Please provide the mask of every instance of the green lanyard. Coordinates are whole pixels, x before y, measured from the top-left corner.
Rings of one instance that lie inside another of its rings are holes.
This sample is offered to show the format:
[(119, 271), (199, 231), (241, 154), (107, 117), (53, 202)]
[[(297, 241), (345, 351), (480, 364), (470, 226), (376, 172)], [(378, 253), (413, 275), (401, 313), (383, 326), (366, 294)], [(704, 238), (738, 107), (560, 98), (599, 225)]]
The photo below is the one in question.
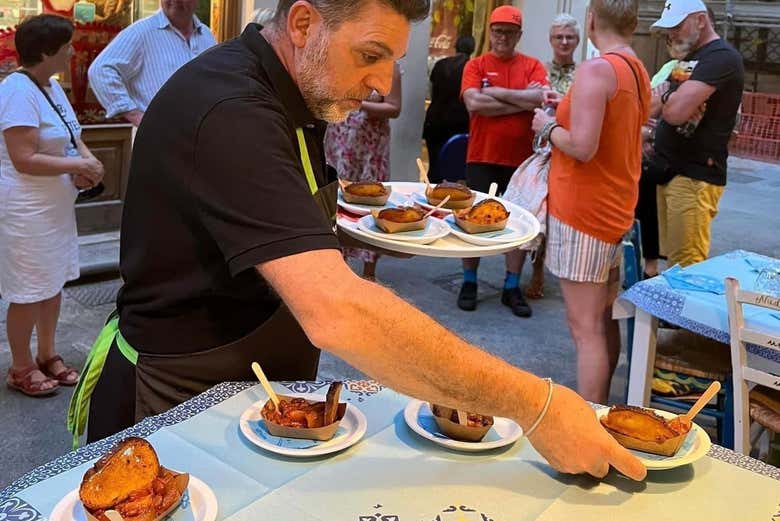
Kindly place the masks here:
[(301, 128), (297, 128), (296, 131), (301, 158), (302, 165), (304, 169), (305, 175), (312, 195), (316, 194), (318, 190), (310, 158), (303, 131)]

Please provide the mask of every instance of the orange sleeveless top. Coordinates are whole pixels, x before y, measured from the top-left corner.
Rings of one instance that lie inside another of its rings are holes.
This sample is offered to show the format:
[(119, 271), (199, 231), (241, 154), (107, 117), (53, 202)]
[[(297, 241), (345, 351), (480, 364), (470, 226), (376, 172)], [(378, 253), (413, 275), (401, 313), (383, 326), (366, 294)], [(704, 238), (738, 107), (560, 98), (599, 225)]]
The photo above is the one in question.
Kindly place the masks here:
[[(613, 54), (607, 54), (601, 57), (611, 64), (617, 75), (617, 90), (607, 104), (597, 153), (589, 162), (581, 162), (566, 155), (555, 147), (552, 152), (548, 199), (549, 212), (559, 220), (582, 232), (612, 244), (619, 242), (632, 225), (638, 196), (638, 183), (641, 172), (641, 127), (648, 119), (651, 99), (649, 78), (642, 62), (632, 55), (621, 54), (631, 65), (622, 58)], [(559, 105), (556, 116), (560, 125), (566, 129), (571, 129), (571, 101), (572, 87)]]

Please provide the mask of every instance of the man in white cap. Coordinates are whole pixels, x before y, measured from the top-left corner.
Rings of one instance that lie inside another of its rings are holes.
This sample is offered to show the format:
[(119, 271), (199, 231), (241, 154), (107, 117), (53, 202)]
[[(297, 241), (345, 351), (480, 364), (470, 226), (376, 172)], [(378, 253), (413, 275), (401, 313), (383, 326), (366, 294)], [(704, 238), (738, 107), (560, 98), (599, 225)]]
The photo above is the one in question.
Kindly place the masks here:
[(728, 151), (728, 142), (735, 125), (744, 85), (744, 70), (741, 55), (717, 35), (702, 0), (667, 0), (661, 17), (651, 28), (665, 32), (669, 51), (679, 62), (668, 76), (668, 87), (660, 89), (654, 116), (662, 118), (656, 132), (654, 161), (658, 169), (666, 175), (667, 183), (660, 185), (658, 195), (659, 231), (662, 254), (666, 254), (669, 265), (679, 264), (685, 266), (707, 259), (710, 246), (710, 225), (717, 213), (719, 201), (726, 184)]

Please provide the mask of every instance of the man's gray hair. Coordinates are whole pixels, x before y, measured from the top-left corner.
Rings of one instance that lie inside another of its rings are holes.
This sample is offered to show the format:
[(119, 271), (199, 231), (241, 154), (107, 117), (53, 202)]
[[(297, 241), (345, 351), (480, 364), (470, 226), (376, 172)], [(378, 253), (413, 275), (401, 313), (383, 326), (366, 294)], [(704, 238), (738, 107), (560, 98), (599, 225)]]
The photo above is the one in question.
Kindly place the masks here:
[[(316, 8), (322, 16), (326, 26), (332, 29), (353, 17), (365, 6), (373, 2), (377, 2), (390, 8), (402, 15), (410, 22), (419, 22), (428, 16), (430, 8), (430, 0), (307, 0), (310, 4)], [(274, 23), (279, 26), (281, 21), (288, 15), (290, 7), (294, 4), (296, 0), (279, 0), (277, 7)]]
[(568, 13), (559, 13), (554, 19), (551, 25), (550, 29), (551, 33), (554, 28), (570, 28), (574, 30), (579, 38), (581, 37), (580, 27), (577, 19)]
[(275, 9), (271, 8), (259, 8), (253, 12), (250, 22), (265, 25), (269, 23), (275, 16)]

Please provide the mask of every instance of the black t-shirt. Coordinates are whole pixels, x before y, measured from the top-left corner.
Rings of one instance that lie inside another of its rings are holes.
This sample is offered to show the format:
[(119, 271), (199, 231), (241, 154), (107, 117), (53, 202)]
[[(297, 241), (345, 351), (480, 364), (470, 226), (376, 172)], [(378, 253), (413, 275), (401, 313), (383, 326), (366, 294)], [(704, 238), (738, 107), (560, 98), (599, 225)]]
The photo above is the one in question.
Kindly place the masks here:
[(460, 89), (463, 71), (469, 56), (462, 54), (458, 55), (442, 59), (437, 62), (432, 70), (430, 79), (432, 87), (431, 96), (431, 103), (426, 113), (424, 128), (424, 137), (436, 138), (444, 136), (450, 136), (461, 133), (469, 133), (469, 114), (461, 97)]
[(338, 248), (338, 242), (329, 222), (310, 192), (300, 160), (295, 128), (303, 128), (318, 186), (329, 182), (322, 143), (326, 126), (308, 111), (299, 90), (256, 24), (250, 24), (240, 37), (213, 48), (181, 68), (159, 91), (145, 114), (135, 140), (121, 230), (121, 274), (125, 282), (118, 298), (121, 334), (140, 352), (158, 354), (198, 352), (235, 341), (260, 326), (281, 305), (277, 295), (253, 267), (257, 264), (311, 250)]
[[(731, 46), (720, 38), (705, 45), (686, 58), (680, 67), (692, 69), (689, 79), (705, 83), (717, 89), (707, 101), (706, 110), (702, 119), (691, 137), (686, 137), (673, 126), (661, 120), (656, 132), (655, 152), (667, 162), (672, 171), (683, 176), (725, 187), (727, 174), (728, 143), (735, 125), (744, 86), (744, 69), (741, 55)], [(669, 79), (672, 89), (676, 89), (681, 83), (674, 71)]]

